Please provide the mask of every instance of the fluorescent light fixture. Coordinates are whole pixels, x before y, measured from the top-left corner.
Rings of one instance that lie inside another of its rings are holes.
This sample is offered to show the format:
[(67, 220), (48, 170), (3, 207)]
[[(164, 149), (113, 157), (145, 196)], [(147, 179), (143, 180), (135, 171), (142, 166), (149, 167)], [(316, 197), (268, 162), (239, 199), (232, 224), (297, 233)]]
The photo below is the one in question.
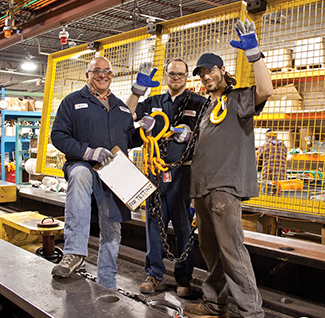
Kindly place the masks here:
[(38, 66), (34, 63), (29, 61), (24, 62), (21, 66), (23, 70), (24, 69), (26, 71), (34, 71), (37, 67)]

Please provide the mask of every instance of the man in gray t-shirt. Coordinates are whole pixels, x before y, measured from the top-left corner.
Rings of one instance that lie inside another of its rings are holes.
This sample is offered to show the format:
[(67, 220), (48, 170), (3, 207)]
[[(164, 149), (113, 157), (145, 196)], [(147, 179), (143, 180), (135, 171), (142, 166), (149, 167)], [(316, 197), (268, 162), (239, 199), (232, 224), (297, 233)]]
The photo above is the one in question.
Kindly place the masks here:
[(253, 117), (261, 112), (267, 99), (273, 92), (272, 83), (257, 42), (254, 23), (247, 20), (245, 24), (241, 21), (237, 22), (235, 26), (241, 42), (231, 41), (231, 45), (244, 51), (249, 62), (253, 63), (256, 85), (248, 88), (242, 88), (232, 89), (236, 82), (228, 73), (220, 56), (210, 53), (202, 54), (192, 75), (199, 75), (202, 82), (211, 97), (211, 103), (207, 108), (200, 123), (199, 135), (195, 148), (191, 169), (191, 185), (190, 194), (195, 200), (195, 210), (197, 215), (200, 249), (208, 267), (209, 274), (202, 286), (203, 295), (203, 302), (199, 304), (186, 304), (185, 313), (190, 317), (228, 317), (228, 293), (232, 295), (237, 304), (240, 317), (252, 317), (261, 318), (265, 316), (262, 307), (262, 301), (257, 285), (249, 254), (243, 243), (244, 235), (241, 223), (241, 201), (258, 195), (254, 139), (254, 126)]

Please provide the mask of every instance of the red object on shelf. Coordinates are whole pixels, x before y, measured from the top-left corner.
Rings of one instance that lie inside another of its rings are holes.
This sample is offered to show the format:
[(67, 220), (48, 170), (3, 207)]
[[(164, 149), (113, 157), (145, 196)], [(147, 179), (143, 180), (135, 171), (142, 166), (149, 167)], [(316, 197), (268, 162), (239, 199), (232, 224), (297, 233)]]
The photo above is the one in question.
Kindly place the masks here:
[(15, 180), (15, 174), (16, 170), (15, 169), (15, 165), (11, 163), (9, 164), (5, 167), (6, 171), (5, 170), (6, 174), (6, 181), (9, 182), (13, 183), (17, 182)]

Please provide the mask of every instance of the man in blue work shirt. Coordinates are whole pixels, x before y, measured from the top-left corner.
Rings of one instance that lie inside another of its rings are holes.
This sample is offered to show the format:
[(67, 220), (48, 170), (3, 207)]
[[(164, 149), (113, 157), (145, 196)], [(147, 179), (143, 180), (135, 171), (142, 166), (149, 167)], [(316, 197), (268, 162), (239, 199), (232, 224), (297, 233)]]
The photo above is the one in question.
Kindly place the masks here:
[[(167, 63), (165, 72), (168, 89), (167, 93), (153, 96), (146, 99), (138, 104), (139, 97), (145, 93), (146, 88), (137, 83), (131, 88), (133, 92), (126, 102), (132, 112), (134, 120), (140, 120), (155, 111), (161, 111), (168, 115), (170, 126), (179, 125), (183, 127), (183, 132), (177, 134), (168, 140), (167, 155), (164, 159), (166, 163), (171, 163), (180, 159), (189, 141), (202, 106), (207, 99), (186, 89), (188, 66), (182, 59), (173, 59)], [(163, 181), (161, 185), (161, 196), (163, 220), (166, 234), (169, 221), (171, 220), (174, 230), (176, 240), (177, 258), (184, 252), (191, 230), (191, 224), (193, 216), (190, 212), (190, 200), (189, 193), (191, 156), (184, 164), (163, 174)], [(139, 286), (142, 293), (153, 293), (163, 278), (165, 271), (163, 260), (163, 245), (160, 235), (157, 217), (152, 217), (148, 210), (148, 203), (147, 201), (146, 226), (147, 252), (145, 261), (146, 281)], [(189, 297), (192, 293), (191, 282), (194, 264), (193, 248), (185, 261), (175, 264), (174, 274), (177, 284), (177, 295), (181, 297)], [(156, 136), (164, 126), (164, 119), (160, 116), (155, 116), (156, 122), (151, 135)], [(148, 75), (151, 72), (147, 70)]]
[(131, 113), (127, 106), (110, 91), (109, 87), (113, 77), (113, 70), (110, 62), (105, 57), (97, 57), (89, 62), (86, 74), (87, 83), (81, 90), (71, 93), (63, 99), (58, 109), (52, 130), (51, 136), (53, 145), (66, 155), (66, 161), (63, 170), (68, 183), (65, 211), (65, 227), (64, 232), (65, 238), (64, 255), (62, 261), (52, 269), (52, 276), (70, 277), (72, 272), (85, 271), (85, 263), (84, 259), (87, 255), (90, 228), (92, 197), (94, 197), (97, 203), (100, 232), (100, 241), (97, 272), (97, 282), (110, 289), (116, 289), (116, 278), (117, 269), (116, 260), (121, 239), (121, 227), (120, 222), (130, 220), (130, 212), (127, 208), (106, 186), (100, 179), (98, 173), (91, 168), (98, 163), (104, 165), (113, 159), (114, 155), (109, 151), (116, 145), (126, 154), (128, 149), (143, 144), (138, 129), (134, 129), (134, 124)]

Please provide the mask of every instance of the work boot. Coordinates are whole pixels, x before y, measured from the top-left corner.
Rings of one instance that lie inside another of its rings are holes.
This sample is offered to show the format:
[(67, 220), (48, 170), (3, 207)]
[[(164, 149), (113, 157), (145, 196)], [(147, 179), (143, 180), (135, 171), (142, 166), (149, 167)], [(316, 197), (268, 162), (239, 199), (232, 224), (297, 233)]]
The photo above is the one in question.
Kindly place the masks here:
[(190, 318), (229, 318), (229, 317), (228, 313), (218, 314), (213, 314), (211, 313), (202, 306), (202, 304), (187, 304), (185, 307), (184, 311), (186, 315)]
[(156, 288), (159, 284), (160, 282), (156, 277), (152, 276), (147, 276), (146, 280), (140, 286), (140, 292), (143, 293), (147, 294), (151, 294), (155, 292)]
[(182, 297), (188, 297), (192, 296), (192, 288), (190, 282), (191, 278), (186, 276), (184, 277), (178, 278), (176, 279), (177, 283), (177, 287), (176, 290), (177, 296)]
[(66, 277), (70, 277), (73, 271), (74, 272), (80, 272), (85, 271), (85, 265), (84, 256), (80, 255), (66, 254), (68, 255), (64, 255), (60, 263), (53, 268), (52, 270), (52, 274), (53, 276)]

